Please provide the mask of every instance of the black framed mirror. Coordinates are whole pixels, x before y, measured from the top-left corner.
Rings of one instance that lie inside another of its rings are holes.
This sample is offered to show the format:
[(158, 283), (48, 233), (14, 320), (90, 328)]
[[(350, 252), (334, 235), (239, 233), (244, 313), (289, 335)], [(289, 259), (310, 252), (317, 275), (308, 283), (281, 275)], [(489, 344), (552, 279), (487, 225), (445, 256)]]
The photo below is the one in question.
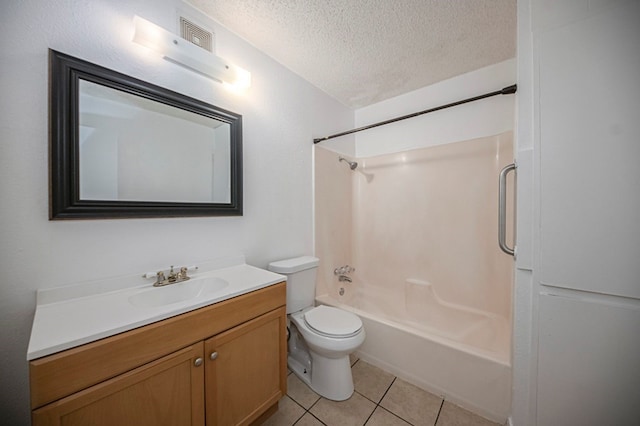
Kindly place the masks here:
[(77, 219), (200, 216), (242, 216), (242, 116), (198, 100), (50, 49), (50, 220)]

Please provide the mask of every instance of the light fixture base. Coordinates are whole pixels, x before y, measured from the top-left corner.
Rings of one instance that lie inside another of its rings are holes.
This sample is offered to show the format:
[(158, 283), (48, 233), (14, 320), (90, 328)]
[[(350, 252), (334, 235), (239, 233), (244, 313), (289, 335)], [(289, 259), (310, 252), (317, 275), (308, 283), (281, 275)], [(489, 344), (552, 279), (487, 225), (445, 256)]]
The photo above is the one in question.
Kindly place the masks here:
[(241, 91), (246, 89), (250, 86), (251, 76), (249, 72), (213, 54), (191, 42), (168, 31), (136, 15), (133, 20), (135, 28), (133, 41), (154, 51), (161, 55), (166, 59), (212, 79), (229, 85), (236, 91)]

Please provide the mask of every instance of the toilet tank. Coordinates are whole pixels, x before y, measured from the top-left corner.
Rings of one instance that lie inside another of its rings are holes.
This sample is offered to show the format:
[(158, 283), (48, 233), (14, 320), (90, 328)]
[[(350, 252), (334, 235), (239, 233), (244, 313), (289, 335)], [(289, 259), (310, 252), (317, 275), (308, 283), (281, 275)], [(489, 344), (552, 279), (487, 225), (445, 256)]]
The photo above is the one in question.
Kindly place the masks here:
[(286, 293), (287, 300), (286, 302), (287, 314), (292, 313), (313, 305), (315, 300), (315, 287), (317, 267), (319, 263), (319, 259), (311, 256), (300, 257), (273, 262), (268, 265), (268, 270), (287, 276)]

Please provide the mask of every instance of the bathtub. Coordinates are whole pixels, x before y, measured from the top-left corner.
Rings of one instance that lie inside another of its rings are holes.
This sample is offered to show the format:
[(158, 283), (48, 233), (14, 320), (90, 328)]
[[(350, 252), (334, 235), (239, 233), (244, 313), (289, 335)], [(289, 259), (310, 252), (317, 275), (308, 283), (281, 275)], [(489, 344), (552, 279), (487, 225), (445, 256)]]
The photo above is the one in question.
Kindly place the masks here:
[(360, 282), (355, 279), (344, 288), (344, 295), (321, 295), (316, 298), (317, 303), (338, 307), (359, 315), (363, 322), (368, 337), (357, 353), (360, 358), (389, 372), (417, 386), (440, 396), (471, 411), (502, 424), (509, 414), (511, 378), (510, 355), (510, 327), (508, 319), (493, 314), (446, 302), (439, 298), (429, 283), (416, 279), (406, 279), (403, 291), (393, 290)]

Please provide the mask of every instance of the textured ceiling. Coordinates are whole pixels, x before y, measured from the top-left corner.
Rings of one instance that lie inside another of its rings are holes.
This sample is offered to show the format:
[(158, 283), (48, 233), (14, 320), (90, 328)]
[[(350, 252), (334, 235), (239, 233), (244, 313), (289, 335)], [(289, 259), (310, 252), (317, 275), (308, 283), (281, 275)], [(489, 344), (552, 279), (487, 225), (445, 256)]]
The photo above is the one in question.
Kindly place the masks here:
[(190, 3), (285, 66), (347, 106), (358, 108), (514, 57), (516, 44), (516, 0), (185, 0)]

